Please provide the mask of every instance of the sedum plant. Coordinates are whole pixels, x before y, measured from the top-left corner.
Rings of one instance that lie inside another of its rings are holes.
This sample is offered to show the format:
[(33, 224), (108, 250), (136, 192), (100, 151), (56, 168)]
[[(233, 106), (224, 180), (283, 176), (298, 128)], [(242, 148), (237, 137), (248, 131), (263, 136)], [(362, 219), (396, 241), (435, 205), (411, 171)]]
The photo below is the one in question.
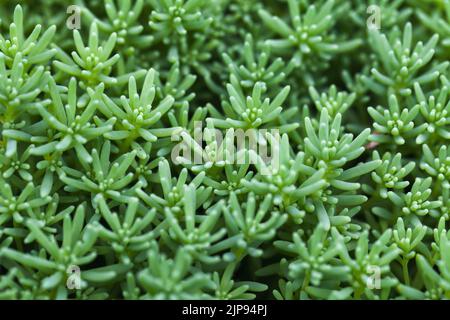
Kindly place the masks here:
[[(369, 299), (450, 299), (450, 146), (450, 112), (448, 63), (450, 1), (394, 1), (318, 0), (257, 1), (219, 0), (152, 0), (42, 1), (37, 11), (36, 1), (2, 1), (0, 7), (0, 299), (280, 299)], [(71, 30), (66, 10), (69, 5), (79, 6), (80, 24)], [(380, 6), (381, 14), (377, 20), (374, 4)]]
[(399, 34), (398, 30), (393, 30), (389, 40), (385, 34), (373, 30), (370, 34), (371, 38), (371, 43), (380, 60), (380, 68), (371, 68), (372, 78), (370, 79), (365, 78), (365, 81), (372, 90), (383, 92), (393, 93), (402, 96), (411, 96), (414, 83), (424, 84), (434, 80), (448, 68), (448, 62), (445, 61), (435, 66), (430, 66), (439, 38), (437, 35), (433, 35), (425, 44), (421, 40), (414, 45), (413, 38), (412, 24), (408, 22), (405, 26), (402, 34)]

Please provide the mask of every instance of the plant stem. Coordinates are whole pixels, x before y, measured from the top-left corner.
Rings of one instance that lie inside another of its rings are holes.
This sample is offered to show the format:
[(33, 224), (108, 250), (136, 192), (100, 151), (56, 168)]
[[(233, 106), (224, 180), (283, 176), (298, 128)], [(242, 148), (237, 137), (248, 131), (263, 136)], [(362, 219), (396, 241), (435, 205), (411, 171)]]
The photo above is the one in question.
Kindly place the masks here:
[(305, 276), (301, 289), (301, 291), (305, 291), (306, 287), (309, 285), (310, 279), (310, 272), (306, 272)]
[(402, 264), (403, 278), (405, 282), (405, 284), (409, 286), (410, 284), (410, 279), (409, 275), (408, 264), (409, 260), (404, 258), (401, 263)]

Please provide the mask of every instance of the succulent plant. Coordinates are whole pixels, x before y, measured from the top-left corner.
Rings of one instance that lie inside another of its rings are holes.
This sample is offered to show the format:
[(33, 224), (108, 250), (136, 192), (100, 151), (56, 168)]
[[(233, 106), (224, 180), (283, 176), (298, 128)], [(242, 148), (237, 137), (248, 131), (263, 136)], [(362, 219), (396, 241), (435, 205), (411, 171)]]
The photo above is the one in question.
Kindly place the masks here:
[[(385, 0), (381, 1), (333, 0), (242, 1), (234, 0), (154, 0), (40, 1), (20, 1), (4, 0), (0, 7), (0, 299), (450, 299), (450, 146), (450, 84), (448, 79), (450, 20), (450, 1)], [(74, 31), (68, 23), (69, 14), (81, 14), (79, 26)]]

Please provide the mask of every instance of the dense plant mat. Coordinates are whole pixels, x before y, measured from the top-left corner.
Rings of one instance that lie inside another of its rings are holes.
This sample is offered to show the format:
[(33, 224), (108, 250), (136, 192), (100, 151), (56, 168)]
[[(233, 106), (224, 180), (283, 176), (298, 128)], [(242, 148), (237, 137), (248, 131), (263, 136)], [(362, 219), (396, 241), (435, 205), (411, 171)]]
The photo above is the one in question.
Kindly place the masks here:
[[(450, 74), (450, 2), (446, 0), (371, 0), (166, 0), (20, 1), (4, 0), (0, 7), (0, 299), (445, 299), (450, 297), (450, 235), (448, 231), (450, 208)], [(246, 142), (239, 151), (243, 161), (220, 161), (225, 145), (239, 129), (279, 154), (279, 162), (268, 162)], [(222, 143), (213, 132), (224, 133)], [(193, 153), (195, 160), (180, 155)], [(199, 141), (193, 137), (206, 132)]]

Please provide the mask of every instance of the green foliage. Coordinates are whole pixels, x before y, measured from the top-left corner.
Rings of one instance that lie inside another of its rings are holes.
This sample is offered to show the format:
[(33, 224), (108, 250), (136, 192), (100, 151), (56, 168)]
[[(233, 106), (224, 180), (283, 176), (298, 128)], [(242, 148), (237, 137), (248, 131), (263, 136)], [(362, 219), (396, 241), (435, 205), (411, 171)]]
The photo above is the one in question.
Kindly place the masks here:
[[(450, 299), (450, 106), (449, 91), (450, 1), (269, 0), (121, 0), (75, 1), (81, 12), (80, 29), (70, 30), (66, 24), (69, 1), (2, 1), (0, 7), (0, 299)], [(380, 6), (380, 28), (370, 27), (369, 5)], [(239, 148), (228, 150), (240, 137), (244, 139)]]
[[(251, 95), (245, 96), (243, 91), (239, 84), (236, 77), (232, 75), (230, 84), (227, 84), (227, 89), (229, 96), (229, 103), (224, 101), (222, 105), (224, 110), (226, 118), (222, 119), (213, 118), (209, 121), (217, 128), (240, 128), (244, 129), (257, 128), (266, 128), (268, 123), (273, 123), (278, 118), (283, 118), (282, 105), (290, 91), (290, 87), (286, 86), (275, 96), (271, 99), (262, 97), (266, 87), (264, 83), (260, 82), (256, 82), (252, 89)], [(289, 125), (277, 126), (282, 133), (293, 130), (299, 125), (295, 124)], [(221, 115), (215, 108), (209, 111), (213, 114)]]
[(407, 23), (401, 36), (397, 30), (394, 30), (389, 39), (383, 34), (377, 31), (370, 32), (371, 43), (380, 60), (380, 67), (371, 69), (372, 79), (366, 79), (366, 82), (370, 88), (378, 93), (385, 92), (387, 87), (389, 93), (397, 94), (400, 96), (408, 96), (412, 94), (412, 87), (414, 83), (424, 84), (431, 82), (437, 78), (445, 71), (448, 66), (447, 61), (432, 67), (428, 66), (429, 70), (425, 69), (432, 59), (438, 42), (439, 37), (435, 35), (424, 44), (421, 41), (414, 45), (413, 42), (413, 32), (411, 23)]
[(376, 109), (369, 106), (368, 111), (370, 115), (374, 120), (373, 126), (378, 132), (372, 136), (372, 140), (381, 143), (395, 143), (401, 145), (405, 144), (406, 140), (417, 137), (425, 129), (426, 124), (416, 127), (414, 121), (419, 112), (419, 106), (417, 105), (410, 109), (406, 108), (400, 109), (398, 101), (395, 95), (390, 95), (389, 100), (389, 110), (379, 106)]
[(281, 39), (270, 39), (269, 43), (275, 52), (284, 53), (292, 53), (300, 60), (311, 55), (316, 54), (321, 58), (328, 59), (334, 54), (344, 51), (352, 50), (360, 44), (360, 39), (341, 43), (334, 43), (333, 38), (329, 33), (335, 24), (336, 20), (332, 13), (336, 9), (335, 5), (335, 1), (331, 0), (319, 5), (319, 8), (313, 5), (308, 6), (305, 12), (301, 12), (299, 1), (292, 0), (288, 0), (290, 18), (291, 26), (278, 17), (272, 15), (264, 9), (259, 10), (259, 14), (267, 27), (281, 37)]

